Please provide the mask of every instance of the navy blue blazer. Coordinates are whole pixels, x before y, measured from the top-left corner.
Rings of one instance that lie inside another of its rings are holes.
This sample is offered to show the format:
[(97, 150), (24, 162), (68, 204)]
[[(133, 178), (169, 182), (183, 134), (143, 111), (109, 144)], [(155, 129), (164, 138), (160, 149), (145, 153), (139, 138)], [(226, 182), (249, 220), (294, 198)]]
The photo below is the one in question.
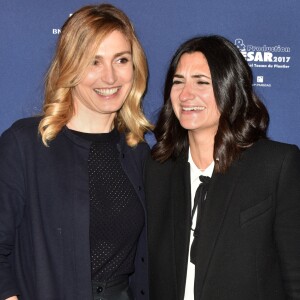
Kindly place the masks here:
[[(73, 134), (65, 127), (51, 143), (49, 148), (44, 146), (38, 133), (39, 118), (29, 118), (18, 121), (0, 137), (0, 300), (19, 293), (19, 300), (75, 300), (92, 299), (89, 239), (89, 199), (87, 161), (89, 152), (90, 142), (83, 139)], [(132, 183), (143, 206), (146, 215), (144, 199), (143, 176), (144, 163), (149, 151), (147, 143), (142, 143), (133, 148), (126, 144), (125, 137), (122, 135), (118, 146), (121, 164)], [(130, 283), (136, 300), (148, 299), (148, 277), (146, 237), (146, 224), (138, 241), (135, 265), (135, 272), (130, 278)]]
[[(199, 231), (196, 237), (195, 290), (195, 300), (271, 300), (300, 299), (300, 152), (298, 147), (267, 140), (260, 140), (243, 152), (239, 160), (235, 161), (224, 174), (213, 174), (200, 221)], [(151, 160), (147, 163), (145, 189), (148, 214), (149, 276), (150, 282), (149, 287), (151, 300), (182, 300), (184, 296), (191, 223), (190, 168), (185, 154), (175, 160), (169, 160), (161, 164)]]

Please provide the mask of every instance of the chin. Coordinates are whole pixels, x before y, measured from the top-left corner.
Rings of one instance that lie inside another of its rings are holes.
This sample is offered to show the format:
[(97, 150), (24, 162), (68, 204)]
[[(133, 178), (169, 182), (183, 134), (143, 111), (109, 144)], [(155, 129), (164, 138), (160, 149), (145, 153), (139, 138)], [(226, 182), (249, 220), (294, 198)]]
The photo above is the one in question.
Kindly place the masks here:
[(180, 122), (180, 124), (184, 129), (189, 130), (194, 130), (199, 128), (200, 127), (194, 124), (192, 124), (188, 122)]

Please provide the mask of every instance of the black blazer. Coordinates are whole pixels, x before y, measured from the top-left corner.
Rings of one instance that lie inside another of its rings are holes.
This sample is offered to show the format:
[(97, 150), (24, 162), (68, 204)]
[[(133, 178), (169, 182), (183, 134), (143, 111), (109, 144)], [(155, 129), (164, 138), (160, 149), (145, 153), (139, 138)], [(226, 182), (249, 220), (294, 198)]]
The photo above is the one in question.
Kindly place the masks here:
[[(195, 282), (195, 300), (255, 300), (300, 299), (300, 152), (298, 147), (265, 140), (261, 140), (244, 152), (238, 161), (234, 162), (225, 174), (213, 174), (200, 226), (198, 241)], [(150, 300), (183, 300), (184, 294), (191, 220), (190, 179), (189, 165), (186, 154), (174, 161), (169, 160), (162, 164), (149, 160), (146, 169), (146, 198), (148, 213), (148, 230), (150, 278)]]
[[(73, 134), (66, 126), (51, 143), (49, 148), (43, 145), (38, 130), (39, 118), (27, 118), (16, 122), (11, 128), (4, 132), (0, 139), (0, 300), (5, 299), (9, 296), (19, 294), (19, 300), (92, 300), (90, 260), (89, 223), (89, 190), (87, 164), (91, 142)], [(121, 164), (132, 184), (144, 209), (145, 217), (146, 212), (143, 183), (143, 171), (146, 159), (149, 153), (149, 146), (145, 143), (141, 143), (134, 147), (129, 147), (126, 142), (125, 135), (121, 133), (120, 141), (117, 145)], [(129, 278), (135, 300), (148, 300), (148, 271), (147, 267), (146, 222), (138, 241), (135, 262), (135, 271)]]

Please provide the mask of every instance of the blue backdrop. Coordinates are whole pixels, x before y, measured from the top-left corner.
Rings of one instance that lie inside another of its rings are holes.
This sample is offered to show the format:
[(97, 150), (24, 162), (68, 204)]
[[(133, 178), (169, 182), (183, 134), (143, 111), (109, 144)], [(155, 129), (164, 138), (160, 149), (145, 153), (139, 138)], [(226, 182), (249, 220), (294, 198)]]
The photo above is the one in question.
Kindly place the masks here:
[[(154, 122), (162, 102), (162, 93), (165, 73), (170, 59), (178, 45), (185, 40), (199, 34), (221, 34), (235, 42), (247, 59), (254, 73), (254, 87), (268, 108), (271, 117), (269, 136), (276, 140), (300, 145), (300, 123), (299, 119), (300, 103), (300, 21), (300, 0), (294, 0), (233, 0), (229, 1), (217, 0), (188, 0), (184, 1), (172, 0), (112, 0), (111, 3), (124, 10), (134, 23), (136, 30), (147, 55), (150, 72), (148, 89), (144, 102), (144, 108), (147, 116)], [(0, 59), (1, 63), (0, 78), (0, 133), (17, 119), (39, 113), (43, 99), (43, 78), (53, 54), (60, 27), (72, 12), (84, 5), (98, 3), (84, 0), (41, 0), (37, 1), (1, 0), (0, 21)], [(148, 137), (149, 143), (153, 142), (152, 138)]]

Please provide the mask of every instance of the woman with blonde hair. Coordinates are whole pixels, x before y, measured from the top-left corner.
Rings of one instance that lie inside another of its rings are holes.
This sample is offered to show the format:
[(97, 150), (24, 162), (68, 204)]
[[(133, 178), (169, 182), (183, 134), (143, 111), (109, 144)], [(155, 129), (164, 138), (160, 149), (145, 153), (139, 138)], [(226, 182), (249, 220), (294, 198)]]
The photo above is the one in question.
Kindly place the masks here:
[(111, 300), (148, 299), (147, 270), (146, 220), (142, 176), (145, 159), (150, 149), (144, 141), (144, 133), (152, 128), (142, 112), (141, 101), (146, 87), (147, 75), (147, 64), (145, 55), (129, 19), (120, 9), (108, 4), (83, 7), (73, 14), (62, 27), (55, 55), (48, 71), (45, 86), (45, 98), (42, 116), (19, 120), (3, 133), (0, 140), (0, 299), (48, 300), (98, 299)]

